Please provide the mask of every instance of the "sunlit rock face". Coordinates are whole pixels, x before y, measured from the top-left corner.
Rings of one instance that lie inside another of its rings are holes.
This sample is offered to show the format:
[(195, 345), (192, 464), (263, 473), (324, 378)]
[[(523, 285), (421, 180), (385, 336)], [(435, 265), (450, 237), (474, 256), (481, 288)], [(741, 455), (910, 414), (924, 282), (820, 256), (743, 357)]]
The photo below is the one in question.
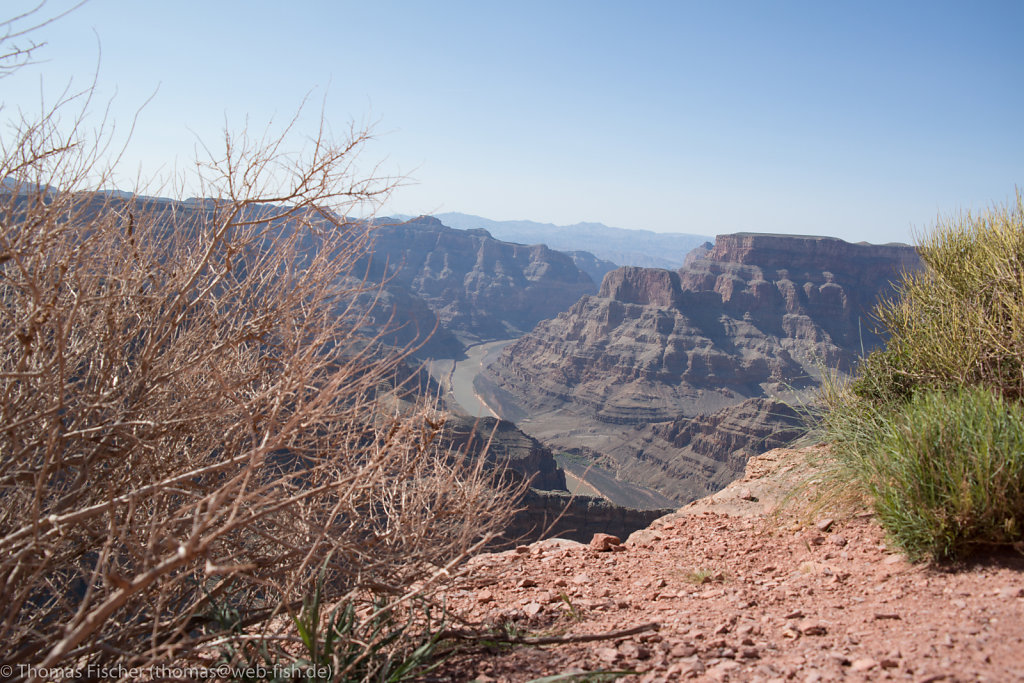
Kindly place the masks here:
[[(515, 418), (529, 417), (531, 434), (561, 448), (586, 447), (617, 460), (621, 475), (680, 499), (718, 488), (740, 474), (750, 451), (777, 419), (782, 432), (793, 433), (791, 414), (781, 419), (777, 404), (750, 404), (734, 415), (720, 418), (731, 430), (717, 448), (706, 445), (715, 439), (703, 436), (699, 453), (656, 430), (643, 431), (653, 423), (679, 423), (733, 409), (749, 399), (775, 397), (791, 402), (818, 385), (823, 368), (850, 373), (861, 353), (881, 344), (870, 313), (878, 298), (888, 296), (901, 272), (919, 267), (919, 258), (911, 246), (852, 244), (835, 238), (744, 234), (718, 236), (714, 244), (696, 249), (679, 271), (626, 267), (607, 273), (597, 294), (583, 297), (566, 312), (543, 322), (507, 349), (480, 378), (480, 389)], [(666, 465), (663, 456), (674, 449), (702, 459), (696, 474), (682, 465)], [(750, 423), (750, 438), (743, 441), (743, 423)], [(572, 425), (569, 414), (581, 421)]]

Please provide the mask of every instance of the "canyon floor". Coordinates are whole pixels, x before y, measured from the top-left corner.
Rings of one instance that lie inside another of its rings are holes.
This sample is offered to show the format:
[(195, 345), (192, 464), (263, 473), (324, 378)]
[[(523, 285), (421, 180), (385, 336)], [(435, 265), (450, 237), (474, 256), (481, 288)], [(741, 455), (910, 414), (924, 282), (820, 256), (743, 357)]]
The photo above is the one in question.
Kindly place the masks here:
[[(849, 501), (839, 509), (820, 504), (835, 493), (814, 476), (825, 449), (819, 446), (796, 450), (774, 450), (750, 460), (745, 477), (714, 496), (696, 502), (658, 521), (619, 545), (606, 541), (588, 545), (553, 539), (475, 558), (447, 597), (449, 608), (477, 631), (483, 627), (521, 642), (474, 647), (455, 655), (425, 681), (517, 683), (548, 676), (588, 672), (631, 672), (618, 680), (649, 682), (693, 679), (713, 681), (1024, 681), (1024, 556), (1016, 552), (993, 554), (960, 565), (913, 564), (886, 545), (883, 531), (863, 505)], [(572, 680), (611, 680), (592, 676)]]

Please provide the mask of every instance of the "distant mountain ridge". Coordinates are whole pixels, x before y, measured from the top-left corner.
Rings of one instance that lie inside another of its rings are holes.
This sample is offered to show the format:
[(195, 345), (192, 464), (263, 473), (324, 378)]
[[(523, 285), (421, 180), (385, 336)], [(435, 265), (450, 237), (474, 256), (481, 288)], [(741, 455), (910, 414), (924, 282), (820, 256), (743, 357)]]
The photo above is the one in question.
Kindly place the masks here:
[(624, 229), (591, 222), (585, 222), (564, 226), (525, 220), (497, 221), (477, 216), (455, 212), (435, 214), (445, 225), (462, 230), (484, 228), (497, 240), (529, 244), (543, 243), (552, 249), (566, 252), (585, 251), (619, 266), (627, 265), (675, 269), (681, 267), (688, 252), (709, 240), (708, 236), (684, 233), (659, 233), (647, 230)]

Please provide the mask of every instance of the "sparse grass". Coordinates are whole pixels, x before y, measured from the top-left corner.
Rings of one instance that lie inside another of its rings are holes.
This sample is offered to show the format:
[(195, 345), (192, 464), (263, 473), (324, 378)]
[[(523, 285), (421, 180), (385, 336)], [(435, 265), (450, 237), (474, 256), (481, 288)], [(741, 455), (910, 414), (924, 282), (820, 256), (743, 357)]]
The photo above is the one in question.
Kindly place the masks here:
[(560, 591), (560, 598), (566, 606), (566, 615), (573, 621), (582, 621), (582, 614), (578, 607), (574, 605), (569, 595), (564, 591)]
[(714, 573), (712, 570), (701, 568), (696, 568), (687, 573), (683, 578), (688, 582), (697, 585), (702, 585), (712, 580)]
[(1020, 403), (1024, 395), (1024, 199), (1018, 191), (1016, 205), (973, 218), (969, 215), (940, 225), (919, 247), (926, 269), (903, 277), (898, 299), (879, 305), (877, 314), (891, 336), (887, 348), (864, 359), (853, 381), (843, 387), (827, 381), (821, 397), (828, 410), (822, 422), (834, 450), (841, 477), (868, 495), (891, 539), (913, 558), (960, 558), (979, 548), (1018, 543), (1024, 536), (1024, 408)]
[(838, 437), (836, 450), (851, 474), (869, 491), (880, 520), (894, 541), (912, 557), (950, 558), (966, 554), (974, 546), (1009, 544), (1020, 540), (1024, 519), (1024, 407), (979, 387), (950, 393), (933, 391), (918, 394), (908, 404), (875, 406), (864, 404), (860, 413), (838, 412), (831, 420), (832, 430)]

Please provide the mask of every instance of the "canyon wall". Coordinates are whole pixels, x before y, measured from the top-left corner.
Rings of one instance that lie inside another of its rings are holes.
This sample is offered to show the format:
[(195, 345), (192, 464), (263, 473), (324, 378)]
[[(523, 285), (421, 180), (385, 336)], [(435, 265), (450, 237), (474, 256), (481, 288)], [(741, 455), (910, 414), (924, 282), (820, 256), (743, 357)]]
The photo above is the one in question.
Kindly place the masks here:
[(888, 296), (902, 271), (919, 267), (918, 254), (910, 246), (851, 244), (834, 238), (741, 234), (721, 236), (693, 253), (679, 271), (625, 267), (607, 274), (597, 295), (584, 296), (566, 312), (542, 323), (512, 345), (478, 378), (478, 389), (505, 414), (514, 415), (529, 433), (554, 447), (599, 453), (615, 463), (621, 477), (651, 487), (682, 502), (721, 487), (740, 474), (747, 457), (775, 431), (795, 436), (797, 419), (785, 403), (798, 406), (818, 387), (823, 369), (850, 373), (859, 355), (881, 344), (870, 314), (879, 297)]

